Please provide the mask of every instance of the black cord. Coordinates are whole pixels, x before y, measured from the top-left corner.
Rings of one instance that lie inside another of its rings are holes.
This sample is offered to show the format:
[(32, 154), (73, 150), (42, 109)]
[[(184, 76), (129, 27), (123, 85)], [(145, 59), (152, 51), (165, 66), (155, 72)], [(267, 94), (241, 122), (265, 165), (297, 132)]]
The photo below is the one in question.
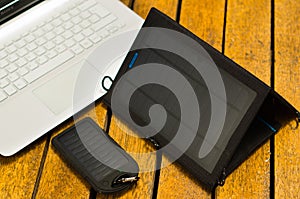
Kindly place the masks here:
[(109, 76), (104, 76), (104, 78), (102, 80), (102, 88), (106, 91), (108, 92), (109, 90), (109, 88), (106, 88), (105, 85), (105, 80), (108, 79), (112, 82), (110, 83), (113, 83), (113, 79)]
[(132, 10), (134, 10), (134, 6), (135, 0), (131, 0), (128, 7)]

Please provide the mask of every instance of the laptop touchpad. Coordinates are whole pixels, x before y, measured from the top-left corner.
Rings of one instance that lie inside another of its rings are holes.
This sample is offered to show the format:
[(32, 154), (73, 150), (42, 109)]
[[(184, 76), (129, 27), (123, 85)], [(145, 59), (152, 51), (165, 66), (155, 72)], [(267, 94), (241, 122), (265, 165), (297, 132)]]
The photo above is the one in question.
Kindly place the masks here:
[(75, 106), (76, 104), (80, 104), (85, 101), (90, 101), (94, 99), (94, 94), (97, 83), (100, 77), (100, 73), (86, 61), (77, 63), (56, 77), (50, 80), (44, 84), (33, 91), (34, 95), (40, 99), (54, 114), (59, 114), (68, 109), (73, 110), (78, 110)]

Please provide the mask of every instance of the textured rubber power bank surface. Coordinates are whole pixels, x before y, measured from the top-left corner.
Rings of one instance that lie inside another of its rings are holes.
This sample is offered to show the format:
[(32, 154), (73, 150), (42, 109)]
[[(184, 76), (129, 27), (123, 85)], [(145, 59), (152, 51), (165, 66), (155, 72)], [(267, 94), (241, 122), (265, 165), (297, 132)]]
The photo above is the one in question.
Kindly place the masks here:
[(104, 193), (110, 193), (123, 190), (124, 189), (129, 188), (132, 183), (129, 182), (125, 183), (117, 183), (117, 180), (125, 177), (128, 178), (137, 176), (139, 168), (134, 159), (130, 156), (115, 142), (90, 118), (86, 118), (77, 123), (63, 132), (52, 140), (52, 143), (57, 150), (62, 156), (78, 173), (82, 175), (85, 179), (96, 191)]

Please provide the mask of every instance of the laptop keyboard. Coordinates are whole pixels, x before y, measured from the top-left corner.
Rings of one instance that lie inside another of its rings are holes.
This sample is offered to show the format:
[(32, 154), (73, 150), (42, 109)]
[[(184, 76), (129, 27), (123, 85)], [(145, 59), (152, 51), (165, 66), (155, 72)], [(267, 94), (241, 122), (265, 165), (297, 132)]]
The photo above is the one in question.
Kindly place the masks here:
[(22, 34), (13, 41), (6, 44), (0, 48), (0, 102), (7, 100), (21, 90), (25, 88), (32, 83), (76, 56), (85, 52), (100, 42), (106, 39), (111, 35), (123, 28), (126, 25), (110, 12), (94, 0), (79, 0), (66, 10), (54, 16), (50, 19), (42, 23), (31, 30)]

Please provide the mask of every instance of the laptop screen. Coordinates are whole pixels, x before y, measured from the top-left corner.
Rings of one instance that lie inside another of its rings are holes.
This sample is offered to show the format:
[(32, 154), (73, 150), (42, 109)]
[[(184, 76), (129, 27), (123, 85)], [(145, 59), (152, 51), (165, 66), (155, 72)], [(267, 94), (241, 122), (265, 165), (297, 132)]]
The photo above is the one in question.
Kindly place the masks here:
[(41, 0), (0, 0), (0, 25), (24, 11), (37, 3), (43, 1)]

